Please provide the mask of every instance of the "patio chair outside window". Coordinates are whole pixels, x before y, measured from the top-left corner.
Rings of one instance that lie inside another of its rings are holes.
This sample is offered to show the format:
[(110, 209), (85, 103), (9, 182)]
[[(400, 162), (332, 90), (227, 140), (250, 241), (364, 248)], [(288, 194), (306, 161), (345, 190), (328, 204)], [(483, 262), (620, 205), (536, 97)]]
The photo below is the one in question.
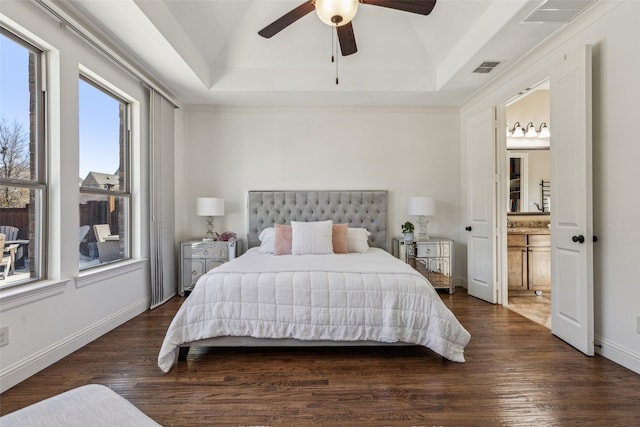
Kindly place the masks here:
[(85, 240), (85, 238), (88, 233), (90, 229), (90, 227), (89, 225), (86, 225), (79, 227), (79, 240), (78, 238), (79, 243), (83, 243)]
[(98, 224), (93, 226), (94, 232), (96, 239), (98, 250), (98, 257), (101, 263), (112, 261), (116, 260), (120, 258), (120, 244), (118, 235), (111, 235), (110, 226), (107, 224)]
[(5, 280), (9, 274), (10, 270), (13, 274), (15, 271), (15, 254), (19, 244), (12, 244), (5, 247), (6, 235), (0, 232), (0, 247), (3, 248), (2, 256), (0, 262), (0, 266), (2, 266), (3, 270), (0, 274), (2, 274), (2, 279), (0, 280)]
[(5, 235), (6, 242), (7, 241), (14, 241), (18, 239), (18, 236), (19, 228), (12, 226), (0, 226), (0, 233)]

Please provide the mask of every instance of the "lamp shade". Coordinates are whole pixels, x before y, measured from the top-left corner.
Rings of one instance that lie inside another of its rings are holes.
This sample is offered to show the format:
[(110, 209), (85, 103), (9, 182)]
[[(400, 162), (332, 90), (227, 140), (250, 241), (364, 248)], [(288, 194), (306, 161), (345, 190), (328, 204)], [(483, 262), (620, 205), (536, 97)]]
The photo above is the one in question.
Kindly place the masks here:
[(340, 26), (345, 25), (351, 21), (356, 15), (358, 8), (358, 0), (316, 0), (315, 7), (316, 12), (321, 21), (330, 26)]
[(511, 132), (511, 136), (516, 137), (523, 137), (525, 134), (524, 130), (520, 124), (519, 122), (516, 122)]
[(413, 196), (415, 197), (410, 197), (408, 205), (408, 214), (418, 216), (424, 215), (425, 216), (431, 216), (435, 215), (436, 211), (436, 202), (433, 197), (419, 196)]
[(525, 137), (534, 138), (538, 136), (538, 132), (537, 132), (533, 123), (531, 122), (529, 122), (526, 127), (525, 132)]
[(196, 215), (201, 216), (224, 216), (224, 198), (219, 198), (201, 197), (196, 199)]
[(549, 138), (550, 136), (550, 132), (548, 127), (546, 123), (544, 122), (542, 123), (541, 123), (539, 131), (539, 137), (542, 138)]

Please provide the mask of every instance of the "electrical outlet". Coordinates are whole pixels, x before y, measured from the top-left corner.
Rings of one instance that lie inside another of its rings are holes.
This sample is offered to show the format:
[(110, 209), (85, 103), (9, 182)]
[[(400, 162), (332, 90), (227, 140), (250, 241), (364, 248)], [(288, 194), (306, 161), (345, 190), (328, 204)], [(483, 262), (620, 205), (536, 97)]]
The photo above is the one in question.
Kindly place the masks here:
[(640, 316), (637, 316), (637, 333), (640, 334)]
[(0, 347), (4, 346), (9, 344), (9, 327), (7, 326), (3, 326), (5, 327), (0, 328)]

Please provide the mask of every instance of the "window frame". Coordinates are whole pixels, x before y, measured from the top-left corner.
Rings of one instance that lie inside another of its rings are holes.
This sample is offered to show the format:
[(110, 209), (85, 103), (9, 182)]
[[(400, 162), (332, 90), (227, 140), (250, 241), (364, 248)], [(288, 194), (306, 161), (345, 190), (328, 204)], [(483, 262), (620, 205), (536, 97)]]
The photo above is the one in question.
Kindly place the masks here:
[[(124, 251), (124, 256), (112, 261), (84, 267), (79, 267), (80, 272), (85, 272), (95, 268), (131, 260), (132, 258), (132, 208), (133, 198), (131, 188), (132, 171), (131, 169), (132, 147), (131, 139), (133, 118), (133, 102), (130, 100), (118, 94), (116, 89), (109, 84), (103, 84), (97, 80), (103, 80), (91, 72), (80, 70), (78, 78), (78, 83), (83, 82), (92, 86), (103, 93), (104, 95), (109, 96), (121, 104), (125, 109), (125, 113), (121, 116), (124, 121), (124, 132), (120, 155), (122, 159), (120, 168), (124, 168), (124, 172), (119, 172), (123, 177), (124, 182), (123, 189), (107, 189), (91, 187), (79, 186), (79, 195), (112, 196), (123, 199), (126, 202), (119, 209), (123, 211), (123, 224), (126, 230), (125, 237), (125, 241), (123, 245)], [(78, 151), (81, 147), (81, 142), (78, 138)], [(78, 114), (80, 114), (80, 106), (78, 102)]]
[[(48, 230), (48, 169), (47, 158), (48, 137), (47, 130), (48, 122), (46, 77), (47, 73), (47, 64), (46, 51), (5, 27), (0, 25), (0, 36), (4, 36), (23, 47), (34, 57), (34, 92), (33, 96), (34, 132), (29, 127), (29, 156), (35, 155), (35, 161), (30, 173), (35, 173), (35, 178), (24, 179), (0, 177), (0, 185), (27, 189), (35, 192), (35, 196), (38, 200), (35, 204), (35, 219), (33, 225), (30, 221), (30, 231), (29, 240), (34, 242), (29, 244), (35, 255), (29, 257), (36, 260), (32, 269), (35, 276), (4, 284), (0, 288), (6, 289), (48, 279), (48, 259), (46, 249), (50, 238), (44, 230)], [(31, 141), (32, 136), (35, 140), (32, 146)], [(30, 152), (33, 146), (34, 153)]]

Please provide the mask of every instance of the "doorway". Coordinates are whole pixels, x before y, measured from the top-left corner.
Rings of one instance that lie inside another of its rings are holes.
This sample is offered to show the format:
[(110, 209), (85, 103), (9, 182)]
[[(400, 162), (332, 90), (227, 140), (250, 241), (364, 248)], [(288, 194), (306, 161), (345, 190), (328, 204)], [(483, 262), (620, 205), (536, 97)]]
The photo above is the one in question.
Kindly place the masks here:
[[(549, 90), (549, 130), (552, 134), (550, 157), (550, 196), (549, 231), (552, 235), (550, 255), (552, 289), (551, 296), (552, 333), (587, 355), (594, 355), (594, 288), (593, 253), (595, 236), (593, 230), (592, 148), (593, 142), (592, 121), (592, 47), (587, 45), (566, 53), (548, 70)], [(506, 133), (506, 110), (508, 101), (493, 107), (482, 105), (462, 112), (463, 139), (465, 146), (466, 201), (467, 285), (469, 295), (494, 304), (508, 305), (507, 272), (507, 212)]]
[(551, 195), (552, 190), (550, 160), (550, 94), (548, 81), (524, 91), (505, 105), (506, 127), (506, 150), (502, 153), (506, 168), (504, 187), (505, 200), (499, 206), (505, 206), (499, 217), (506, 226), (506, 231), (502, 251), (506, 266), (503, 303), (508, 308), (551, 330), (551, 247), (550, 243)]

